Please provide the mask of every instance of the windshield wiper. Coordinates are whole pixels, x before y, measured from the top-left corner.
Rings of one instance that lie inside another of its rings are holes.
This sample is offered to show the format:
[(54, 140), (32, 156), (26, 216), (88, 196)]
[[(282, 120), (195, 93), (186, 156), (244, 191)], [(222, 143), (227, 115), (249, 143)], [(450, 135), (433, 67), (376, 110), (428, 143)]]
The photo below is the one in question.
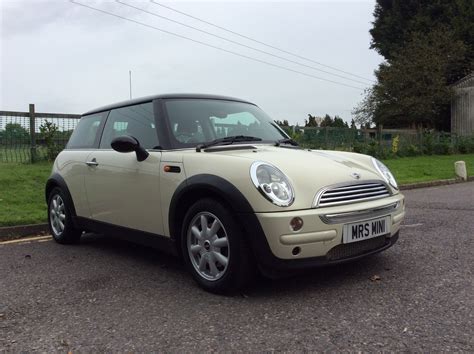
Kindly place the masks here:
[(275, 146), (280, 146), (282, 144), (289, 144), (293, 146), (299, 146), (299, 144), (294, 140), (290, 138), (284, 138), (286, 139), (281, 139), (276, 141), (275, 144)]
[(240, 135), (235, 135), (237, 136), (230, 136), (223, 138), (216, 139), (210, 142), (197, 145), (196, 147), (196, 151), (199, 152), (203, 149), (213, 146), (218, 145), (229, 145), (234, 143), (235, 142), (257, 141), (261, 141), (262, 139), (257, 137)]

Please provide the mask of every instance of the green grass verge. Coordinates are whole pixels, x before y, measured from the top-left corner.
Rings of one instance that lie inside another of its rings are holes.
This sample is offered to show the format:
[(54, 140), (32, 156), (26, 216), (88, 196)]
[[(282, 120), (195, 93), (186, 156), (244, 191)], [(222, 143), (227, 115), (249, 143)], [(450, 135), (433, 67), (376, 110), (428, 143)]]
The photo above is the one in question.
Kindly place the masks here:
[[(51, 163), (24, 164), (10, 163), (0, 163), (0, 226), (8, 226), (26, 224), (42, 223), (46, 222), (46, 205), (44, 197), (44, 188), (51, 171)], [(403, 184), (453, 178), (454, 174), (454, 161), (463, 160), (467, 163), (469, 177), (474, 175), (474, 153), (464, 155), (431, 156), (411, 157), (383, 161), (393, 172), (399, 184)]]
[(51, 172), (52, 164), (50, 163), (25, 164), (11, 163), (0, 163), (0, 226), (6, 226), (41, 223), (45, 223), (47, 218), (46, 205), (44, 194), (45, 183)]
[(454, 168), (454, 162), (462, 160), (466, 162), (467, 168), (468, 176), (474, 176), (474, 154), (463, 154), (461, 155), (444, 155), (422, 156), (393, 159), (383, 161), (396, 177), (398, 184), (404, 184), (454, 178), (455, 177)]

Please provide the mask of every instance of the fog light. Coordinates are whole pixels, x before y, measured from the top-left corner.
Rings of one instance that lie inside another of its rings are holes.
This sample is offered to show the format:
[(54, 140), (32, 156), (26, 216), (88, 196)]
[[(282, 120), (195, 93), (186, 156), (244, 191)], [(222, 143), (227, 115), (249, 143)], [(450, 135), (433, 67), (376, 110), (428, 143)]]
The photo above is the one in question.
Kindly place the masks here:
[(290, 227), (292, 231), (299, 231), (303, 226), (303, 220), (299, 217), (294, 217), (290, 222)]
[(293, 247), (292, 253), (295, 257), (296, 256), (301, 252), (301, 248), (299, 247), (295, 247), (294, 249)]

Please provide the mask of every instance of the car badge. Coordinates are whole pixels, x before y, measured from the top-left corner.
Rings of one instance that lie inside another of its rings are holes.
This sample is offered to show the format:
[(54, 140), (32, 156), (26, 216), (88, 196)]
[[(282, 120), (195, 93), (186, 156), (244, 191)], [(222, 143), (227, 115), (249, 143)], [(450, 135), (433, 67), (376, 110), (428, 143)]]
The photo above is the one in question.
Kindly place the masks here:
[(357, 180), (361, 178), (361, 175), (360, 174), (356, 172), (352, 172), (350, 175), (352, 178), (357, 179)]

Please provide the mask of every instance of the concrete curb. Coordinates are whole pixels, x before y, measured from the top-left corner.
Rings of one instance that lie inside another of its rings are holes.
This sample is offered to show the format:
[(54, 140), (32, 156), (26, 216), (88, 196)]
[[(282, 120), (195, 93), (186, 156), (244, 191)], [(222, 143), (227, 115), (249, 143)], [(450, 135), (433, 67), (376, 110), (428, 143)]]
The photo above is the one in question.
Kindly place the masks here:
[(24, 237), (34, 235), (49, 234), (48, 224), (34, 224), (30, 225), (24, 225), (5, 227), (0, 227), (0, 241), (5, 241)]
[(424, 188), (438, 186), (454, 184), (461, 183), (465, 183), (470, 181), (474, 181), (474, 176), (469, 176), (466, 182), (460, 179), (451, 179), (439, 180), (431, 181), (406, 184), (400, 186), (400, 190), (407, 190), (419, 188)]
[[(29, 236), (34, 235), (44, 235), (49, 234), (48, 224), (34, 224), (32, 225), (23, 225), (7, 227), (0, 227), (0, 241), (5, 241)], [(461, 183), (465, 183), (466, 181), (462, 181), (461, 179), (446, 179), (444, 180), (437, 180), (433, 181), (423, 182), (401, 185), (399, 190), (408, 190), (412, 189), (423, 188), (446, 185)], [(467, 181), (474, 181), (474, 176), (470, 176)]]

